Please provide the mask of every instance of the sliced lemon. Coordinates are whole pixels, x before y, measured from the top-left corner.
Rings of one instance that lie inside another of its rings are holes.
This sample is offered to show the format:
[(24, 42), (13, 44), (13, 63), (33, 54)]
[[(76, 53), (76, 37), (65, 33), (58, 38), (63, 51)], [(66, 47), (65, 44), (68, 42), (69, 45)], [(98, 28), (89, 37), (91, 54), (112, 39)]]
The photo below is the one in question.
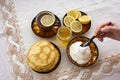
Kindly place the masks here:
[(85, 16), (80, 17), (79, 20), (82, 24), (87, 24), (91, 21), (91, 17), (89, 16), (83, 15)]
[(82, 29), (82, 24), (78, 21), (73, 21), (70, 25), (71, 30), (76, 33), (80, 32)]
[(71, 10), (67, 12), (67, 15), (70, 16), (74, 17), (76, 20), (78, 17), (78, 11), (76, 10)]
[(51, 24), (52, 26), (55, 21), (55, 18), (51, 15), (45, 15), (41, 18), (40, 22), (41, 20), (42, 25), (46, 26), (47, 27), (51, 26)]
[(82, 15), (81, 11), (76, 9), (78, 16), (79, 19)]
[(75, 20), (74, 17), (70, 16), (66, 16), (64, 19), (64, 22), (65, 26), (70, 27), (70, 23), (74, 21)]

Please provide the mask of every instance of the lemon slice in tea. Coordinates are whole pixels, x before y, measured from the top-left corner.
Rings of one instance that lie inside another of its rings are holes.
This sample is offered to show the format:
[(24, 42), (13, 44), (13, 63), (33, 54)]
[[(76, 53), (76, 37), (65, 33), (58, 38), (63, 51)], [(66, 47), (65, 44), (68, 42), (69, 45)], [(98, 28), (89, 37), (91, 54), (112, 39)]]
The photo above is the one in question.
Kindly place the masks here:
[(80, 17), (79, 20), (82, 24), (87, 24), (91, 21), (91, 17), (89, 16), (83, 15), (85, 16)]
[(51, 15), (44, 15), (41, 19), (41, 24), (47, 27), (48, 27), (54, 24), (55, 20), (55, 18)]
[(78, 11), (76, 10), (71, 10), (67, 12), (67, 15), (70, 16), (74, 17), (76, 20), (78, 17)]
[(82, 29), (82, 24), (78, 21), (73, 21), (70, 25), (71, 30), (76, 33), (80, 32)]
[(70, 27), (70, 23), (74, 21), (75, 20), (74, 17), (70, 16), (66, 16), (64, 19), (64, 22), (65, 26)]

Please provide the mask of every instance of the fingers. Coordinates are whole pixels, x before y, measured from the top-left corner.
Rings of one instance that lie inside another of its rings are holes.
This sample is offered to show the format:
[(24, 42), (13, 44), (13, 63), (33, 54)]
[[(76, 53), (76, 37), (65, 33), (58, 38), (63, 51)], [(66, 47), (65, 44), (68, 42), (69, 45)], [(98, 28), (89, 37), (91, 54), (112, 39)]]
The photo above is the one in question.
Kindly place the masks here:
[(103, 23), (103, 24), (98, 26), (95, 33), (98, 35), (98, 37), (97, 35), (98, 40), (102, 42), (105, 36), (106, 38), (107, 36), (106, 32), (108, 32), (110, 31), (110, 29), (105, 27), (107, 25), (108, 26), (112, 26), (113, 25), (112, 22), (106, 22), (108, 23)]
[(101, 28), (101, 32), (106, 32), (104, 33), (111, 32), (114, 30), (113, 26), (107, 26), (103, 28)]
[(115, 22), (111, 22), (111, 25), (109, 26), (113, 26), (117, 24)]
[(105, 37), (101, 36), (98, 36), (100, 37), (97, 37), (99, 41), (103, 42), (103, 38)]
[(102, 24), (98, 26), (97, 25), (97, 30), (95, 31), (100, 31), (101, 27), (102, 29), (106, 23), (104, 23)]
[(106, 22), (108, 23), (104, 23), (98, 26), (95, 32), (97, 34), (101, 33), (101, 29), (107, 25), (112, 25), (112, 22)]
[(106, 33), (111, 32), (115, 33), (113, 32), (118, 32), (120, 30), (115, 26), (107, 26), (103, 28), (101, 28), (101, 32)]
[(98, 26), (96, 30), (96, 32), (98, 40), (100, 40), (102, 42), (105, 37), (111, 38), (116, 40), (120, 40), (119, 39), (118, 35), (120, 34), (120, 26), (117, 24), (113, 22), (109, 22), (107, 23), (103, 23), (103, 24)]
[(111, 38), (112, 34), (112, 32), (107, 32), (109, 33), (104, 33), (100, 35), (97, 37), (99, 41), (103, 42), (104, 38), (107, 37)]
[(98, 38), (99, 41), (103, 42), (104, 37), (106, 36), (105, 33), (103, 33), (99, 35)]

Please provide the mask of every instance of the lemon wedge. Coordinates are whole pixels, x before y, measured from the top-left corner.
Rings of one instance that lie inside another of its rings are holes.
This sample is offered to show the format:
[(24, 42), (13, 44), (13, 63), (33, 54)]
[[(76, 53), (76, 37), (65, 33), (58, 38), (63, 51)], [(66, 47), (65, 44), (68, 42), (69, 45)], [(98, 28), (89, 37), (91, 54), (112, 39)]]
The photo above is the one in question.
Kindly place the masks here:
[(70, 23), (74, 21), (75, 20), (74, 17), (70, 16), (66, 16), (64, 19), (64, 22), (65, 26), (70, 27)]
[(44, 15), (41, 19), (42, 26), (43, 25), (45, 26), (48, 27), (54, 24), (55, 20), (55, 18), (51, 15)]
[(80, 32), (82, 29), (82, 24), (78, 21), (73, 21), (70, 25), (71, 30), (76, 33)]
[(67, 12), (67, 15), (70, 16), (74, 17), (76, 20), (78, 17), (78, 11), (76, 10), (71, 10)]
[(85, 16), (80, 17), (79, 20), (82, 24), (87, 24), (91, 21), (91, 17), (89, 16), (83, 15)]

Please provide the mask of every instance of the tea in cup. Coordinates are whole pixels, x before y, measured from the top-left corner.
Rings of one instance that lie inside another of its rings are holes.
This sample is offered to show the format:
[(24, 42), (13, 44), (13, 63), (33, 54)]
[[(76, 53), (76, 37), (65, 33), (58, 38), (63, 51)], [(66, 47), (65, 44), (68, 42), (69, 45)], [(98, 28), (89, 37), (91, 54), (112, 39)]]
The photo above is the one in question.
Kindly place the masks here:
[(70, 28), (68, 27), (60, 27), (58, 30), (56, 38), (59, 45), (60, 44), (62, 46), (66, 46), (70, 40), (72, 36), (72, 32)]

